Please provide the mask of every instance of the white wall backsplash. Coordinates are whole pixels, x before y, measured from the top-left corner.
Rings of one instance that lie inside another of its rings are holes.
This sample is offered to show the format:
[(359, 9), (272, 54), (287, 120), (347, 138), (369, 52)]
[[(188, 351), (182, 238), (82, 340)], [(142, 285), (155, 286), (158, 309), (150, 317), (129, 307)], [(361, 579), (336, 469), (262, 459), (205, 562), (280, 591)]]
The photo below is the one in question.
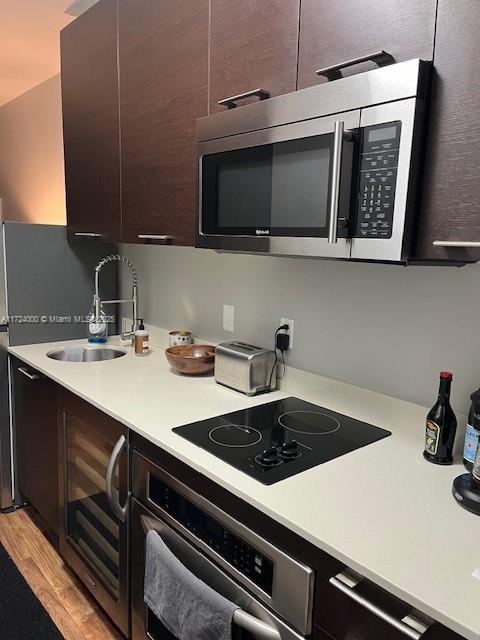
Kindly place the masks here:
[[(121, 245), (121, 253), (133, 261), (139, 273), (141, 314), (147, 323), (168, 329), (190, 329), (197, 337), (216, 342), (237, 338), (265, 347), (272, 347), (274, 331), (282, 317), (295, 319), (295, 344), (287, 359), (292, 366), (427, 406), (432, 405), (436, 397), (439, 370), (445, 369), (454, 371), (453, 404), (457, 413), (467, 413), (470, 393), (480, 386), (480, 266), (472, 265), (463, 268), (414, 266), (406, 268), (388, 265), (221, 254), (210, 251), (176, 247)], [(223, 304), (235, 305), (235, 333), (225, 332), (222, 328)]]

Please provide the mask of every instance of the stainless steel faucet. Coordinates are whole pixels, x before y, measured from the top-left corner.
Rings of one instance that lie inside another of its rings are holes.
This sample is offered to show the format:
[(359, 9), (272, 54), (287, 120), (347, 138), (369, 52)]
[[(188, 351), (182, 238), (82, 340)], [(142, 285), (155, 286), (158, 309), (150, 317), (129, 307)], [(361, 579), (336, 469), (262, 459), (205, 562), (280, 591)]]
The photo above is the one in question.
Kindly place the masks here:
[[(121, 337), (123, 339), (133, 338), (135, 332), (138, 327), (138, 276), (134, 265), (126, 258), (117, 254), (113, 254), (105, 257), (99, 262), (95, 269), (95, 280), (94, 309), (94, 321), (99, 322), (101, 318), (101, 305), (111, 304), (132, 303), (132, 326), (130, 332), (122, 332)], [(130, 268), (132, 277), (132, 295), (130, 299), (105, 300), (101, 300), (99, 294), (99, 278), (100, 272), (104, 266), (111, 262), (123, 262)]]

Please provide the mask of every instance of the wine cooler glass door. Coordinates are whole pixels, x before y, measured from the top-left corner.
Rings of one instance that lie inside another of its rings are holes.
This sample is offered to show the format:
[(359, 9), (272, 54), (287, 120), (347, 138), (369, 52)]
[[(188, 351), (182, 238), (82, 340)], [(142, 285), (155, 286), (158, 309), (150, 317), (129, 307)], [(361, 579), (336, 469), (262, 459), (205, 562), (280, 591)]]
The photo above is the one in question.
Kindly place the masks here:
[[(80, 420), (69, 416), (67, 424), (67, 535), (69, 540), (92, 568), (97, 576), (112, 595), (117, 599), (119, 590), (119, 525), (109, 505), (106, 490), (106, 472), (111, 451), (111, 444), (100, 434), (92, 432), (91, 428)], [(115, 476), (115, 484), (118, 491), (118, 467)]]
[[(127, 524), (112, 509), (112, 497), (108, 495), (108, 488), (118, 504), (126, 497), (127, 468), (126, 453), (122, 452), (113, 468), (111, 459), (118, 447), (119, 438), (123, 443), (125, 437), (118, 429), (117, 424), (106, 416), (101, 419), (109, 424), (99, 423), (73, 411), (63, 410), (64, 440), (64, 496), (63, 525), (64, 533), (61, 540), (62, 551), (79, 576), (102, 605), (114, 618), (128, 592), (127, 563)], [(120, 620), (116, 620), (118, 626), (122, 627)], [(110, 487), (107, 479), (110, 472)]]

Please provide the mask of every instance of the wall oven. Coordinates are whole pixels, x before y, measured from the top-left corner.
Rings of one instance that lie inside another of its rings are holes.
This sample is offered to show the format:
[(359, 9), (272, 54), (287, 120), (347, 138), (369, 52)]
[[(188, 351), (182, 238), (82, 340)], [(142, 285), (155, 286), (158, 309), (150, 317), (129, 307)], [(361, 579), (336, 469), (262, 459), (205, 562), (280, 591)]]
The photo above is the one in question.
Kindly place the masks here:
[(314, 578), (312, 570), (284, 553), (172, 476), (149, 461), (137, 452), (133, 452), (133, 462), (132, 539), (132, 640), (175, 640), (162, 624), (146, 606), (143, 599), (146, 533), (152, 529), (157, 531), (169, 548), (185, 566), (204, 582), (240, 607), (234, 617), (233, 640), (302, 640), (311, 634)]
[(197, 120), (198, 159), (199, 173), (197, 246), (219, 250), (333, 258), (402, 262), (408, 259), (414, 227), (423, 142), (423, 124), (427, 101), (431, 65), (418, 59), (391, 65), (296, 92), (236, 108), (235, 98), (230, 101), (228, 110)]

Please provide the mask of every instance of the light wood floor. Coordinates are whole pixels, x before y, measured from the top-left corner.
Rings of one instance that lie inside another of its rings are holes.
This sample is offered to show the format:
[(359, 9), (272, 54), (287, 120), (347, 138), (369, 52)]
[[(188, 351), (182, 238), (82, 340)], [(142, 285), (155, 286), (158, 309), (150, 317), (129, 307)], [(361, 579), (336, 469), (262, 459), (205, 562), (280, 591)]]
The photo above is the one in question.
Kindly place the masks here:
[(111, 625), (106, 617), (68, 568), (35, 522), (33, 512), (27, 508), (8, 514), (0, 514), (0, 541), (66, 640), (119, 640), (123, 637)]

